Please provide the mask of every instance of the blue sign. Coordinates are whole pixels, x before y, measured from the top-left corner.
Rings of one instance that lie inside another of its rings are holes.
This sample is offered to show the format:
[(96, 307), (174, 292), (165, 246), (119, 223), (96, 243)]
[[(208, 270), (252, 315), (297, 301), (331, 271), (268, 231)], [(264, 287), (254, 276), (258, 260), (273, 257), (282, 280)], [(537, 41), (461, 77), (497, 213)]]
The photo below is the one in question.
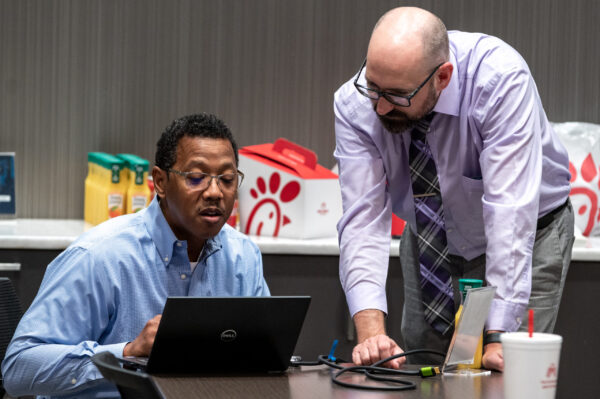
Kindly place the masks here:
[(14, 160), (15, 154), (13, 153), (0, 152), (0, 216), (8, 215), (12, 216), (16, 216), (15, 185), (15, 177)]

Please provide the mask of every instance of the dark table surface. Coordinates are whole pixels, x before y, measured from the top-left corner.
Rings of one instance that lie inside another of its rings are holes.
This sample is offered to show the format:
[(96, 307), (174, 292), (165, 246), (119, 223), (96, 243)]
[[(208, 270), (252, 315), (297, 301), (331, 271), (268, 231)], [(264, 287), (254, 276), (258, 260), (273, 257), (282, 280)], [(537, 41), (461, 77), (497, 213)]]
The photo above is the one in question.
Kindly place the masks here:
[[(386, 392), (347, 388), (334, 384), (331, 380), (331, 370), (325, 366), (290, 368), (286, 373), (277, 375), (251, 375), (177, 376), (153, 376), (156, 382), (168, 399), (183, 398), (330, 398), (409, 398), (504, 399), (502, 374), (493, 372), (487, 376), (452, 376), (440, 375), (424, 379), (420, 377), (407, 376), (401, 377), (416, 383), (416, 389), (401, 391)], [(344, 381), (367, 385), (382, 385), (373, 381), (366, 381), (363, 375), (348, 373), (341, 377)], [(404, 366), (412, 369), (416, 366)]]

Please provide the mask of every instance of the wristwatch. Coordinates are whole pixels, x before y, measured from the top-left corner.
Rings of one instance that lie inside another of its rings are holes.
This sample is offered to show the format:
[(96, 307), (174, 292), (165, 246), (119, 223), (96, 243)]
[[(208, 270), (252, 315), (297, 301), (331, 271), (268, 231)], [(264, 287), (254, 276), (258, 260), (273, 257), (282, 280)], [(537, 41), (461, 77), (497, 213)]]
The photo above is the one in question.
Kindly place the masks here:
[(500, 337), (502, 333), (503, 332), (494, 332), (490, 333), (485, 333), (483, 339), (483, 344), (484, 346), (491, 343), (501, 343)]

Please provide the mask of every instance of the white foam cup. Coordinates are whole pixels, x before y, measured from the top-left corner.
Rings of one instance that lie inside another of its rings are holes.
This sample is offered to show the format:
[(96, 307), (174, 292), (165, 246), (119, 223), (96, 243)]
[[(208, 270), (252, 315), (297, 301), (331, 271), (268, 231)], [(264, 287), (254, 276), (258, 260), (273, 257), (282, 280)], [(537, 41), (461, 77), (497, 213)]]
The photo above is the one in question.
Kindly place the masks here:
[(527, 332), (515, 332), (513, 333), (505, 333), (500, 336), (503, 351), (504, 363), (504, 397), (512, 399), (551, 399), (555, 398), (562, 337), (554, 334), (540, 333), (534, 333), (531, 338)]

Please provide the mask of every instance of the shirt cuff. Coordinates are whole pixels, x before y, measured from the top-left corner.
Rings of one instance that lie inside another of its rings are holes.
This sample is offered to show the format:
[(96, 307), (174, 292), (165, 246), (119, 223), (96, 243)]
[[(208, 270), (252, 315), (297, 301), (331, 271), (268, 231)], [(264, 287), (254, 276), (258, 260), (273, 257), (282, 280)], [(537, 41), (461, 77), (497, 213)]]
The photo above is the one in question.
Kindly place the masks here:
[(123, 357), (123, 352), (124, 348), (128, 342), (123, 342), (125, 343), (120, 343), (104, 345), (98, 345), (95, 349), (95, 353), (105, 352), (107, 351), (111, 353), (116, 357), (121, 358)]
[(379, 285), (368, 282), (362, 282), (357, 284), (345, 293), (351, 317), (360, 311), (367, 309), (375, 309), (380, 310), (386, 314), (387, 314), (387, 303), (385, 290), (382, 290)]
[(508, 302), (498, 299), (493, 299), (488, 317), (486, 323), (485, 330), (492, 330), (512, 332), (517, 331), (522, 322), (522, 318), (527, 306)]

